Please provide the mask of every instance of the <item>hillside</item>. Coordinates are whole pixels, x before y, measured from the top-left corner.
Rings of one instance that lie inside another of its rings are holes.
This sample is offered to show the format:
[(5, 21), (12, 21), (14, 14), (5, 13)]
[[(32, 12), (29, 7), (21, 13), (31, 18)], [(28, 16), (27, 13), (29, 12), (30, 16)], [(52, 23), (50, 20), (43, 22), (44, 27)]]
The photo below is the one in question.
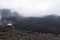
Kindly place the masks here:
[(18, 30), (11, 28), (12, 29), (8, 28), (5, 28), (3, 31), (1, 28), (0, 33), (0, 40), (60, 40), (60, 36), (58, 35), (48, 33), (46, 34), (42, 33), (44, 34), (41, 33), (29, 31), (23, 30)]
[(8, 9), (0, 9), (1, 18), (0, 19), (0, 40), (60, 40), (60, 34), (59, 36), (60, 32), (60, 16), (56, 15), (48, 15), (41, 17), (24, 17), (20, 15), (16, 12), (14, 12)]

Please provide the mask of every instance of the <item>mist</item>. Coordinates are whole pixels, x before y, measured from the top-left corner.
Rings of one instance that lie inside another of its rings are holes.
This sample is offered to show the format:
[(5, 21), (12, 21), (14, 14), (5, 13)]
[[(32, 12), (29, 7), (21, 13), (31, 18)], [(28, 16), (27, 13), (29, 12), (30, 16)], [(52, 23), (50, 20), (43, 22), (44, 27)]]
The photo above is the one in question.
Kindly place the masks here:
[(41, 17), (42, 16), (54, 14), (55, 16), (55, 14), (60, 16), (60, 0), (0, 0), (0, 9), (5, 8), (6, 8), (17, 11), (18, 13), (26, 17), (31, 17), (32, 16), (37, 17)]
[(25, 30), (34, 32), (38, 32), (41, 33), (39, 32), (44, 33), (49, 33), (60, 34), (60, 0), (47, 0), (49, 1), (45, 0), (9, 0), (11, 1), (7, 0), (0, 0), (0, 30), (1, 28), (5, 28), (9, 27), (10, 24), (10, 27), (13, 25), (15, 29), (20, 30)]
[(47, 33), (60, 34), (60, 16), (56, 15), (48, 15), (41, 17), (33, 17), (35, 16), (31, 17), (33, 16), (29, 17), (25, 17), (21, 15), (19, 15), (19, 13), (15, 11), (13, 11), (9, 9), (0, 9), (0, 17), (1, 15), (0, 20), (0, 29), (3, 28), (1, 29), (12, 27), (18, 30), (25, 30), (34, 32), (38, 32), (41, 33), (39, 32), (43, 33)]

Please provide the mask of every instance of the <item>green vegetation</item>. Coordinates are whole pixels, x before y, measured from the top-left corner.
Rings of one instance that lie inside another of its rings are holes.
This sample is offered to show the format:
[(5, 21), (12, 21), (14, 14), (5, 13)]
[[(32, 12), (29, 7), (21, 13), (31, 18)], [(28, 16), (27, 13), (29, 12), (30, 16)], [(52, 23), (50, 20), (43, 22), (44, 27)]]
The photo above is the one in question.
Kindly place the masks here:
[(23, 30), (17, 31), (19, 30), (13, 29), (11, 29), (7, 28), (9, 29), (0, 30), (0, 40), (60, 40), (60, 36), (59, 35), (51, 34), (50, 33), (44, 34), (36, 32), (34, 32)]

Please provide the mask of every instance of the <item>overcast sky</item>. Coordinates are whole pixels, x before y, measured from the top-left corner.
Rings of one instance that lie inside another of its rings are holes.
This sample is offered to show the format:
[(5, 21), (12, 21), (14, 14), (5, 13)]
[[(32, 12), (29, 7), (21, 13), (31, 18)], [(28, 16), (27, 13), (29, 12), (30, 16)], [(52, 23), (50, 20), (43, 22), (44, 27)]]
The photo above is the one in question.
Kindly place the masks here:
[(6, 8), (13, 9), (19, 12), (19, 14), (22, 14), (24, 16), (42, 16), (46, 15), (55, 14), (60, 15), (60, 0), (0, 0), (0, 8)]

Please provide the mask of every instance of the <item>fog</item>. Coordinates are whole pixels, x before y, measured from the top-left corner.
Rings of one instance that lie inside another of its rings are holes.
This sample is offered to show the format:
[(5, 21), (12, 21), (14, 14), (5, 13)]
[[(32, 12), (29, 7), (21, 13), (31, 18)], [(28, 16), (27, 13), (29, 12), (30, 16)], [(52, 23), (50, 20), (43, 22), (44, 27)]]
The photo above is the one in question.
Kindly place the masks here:
[(0, 19), (0, 29), (2, 29), (2, 30), (6, 28), (13, 28), (19, 30), (25, 30), (34, 32), (38, 32), (41, 33), (39, 32), (43, 33), (47, 33), (60, 34), (60, 16), (54, 15), (48, 15), (41, 17), (30, 17), (32, 16), (28, 17), (24, 17), (20, 15), (18, 15), (20, 14), (15, 11), (13, 11), (9, 9), (0, 9), (0, 16), (1, 14)]
[(26, 17), (29, 16), (33, 16), (37, 17), (42, 16), (49, 15), (53, 14), (54, 16), (54, 14), (59, 15), (60, 15), (60, 0), (0, 0), (0, 8), (3, 9), (1, 8), (6, 8), (16, 11), (20, 14)]

